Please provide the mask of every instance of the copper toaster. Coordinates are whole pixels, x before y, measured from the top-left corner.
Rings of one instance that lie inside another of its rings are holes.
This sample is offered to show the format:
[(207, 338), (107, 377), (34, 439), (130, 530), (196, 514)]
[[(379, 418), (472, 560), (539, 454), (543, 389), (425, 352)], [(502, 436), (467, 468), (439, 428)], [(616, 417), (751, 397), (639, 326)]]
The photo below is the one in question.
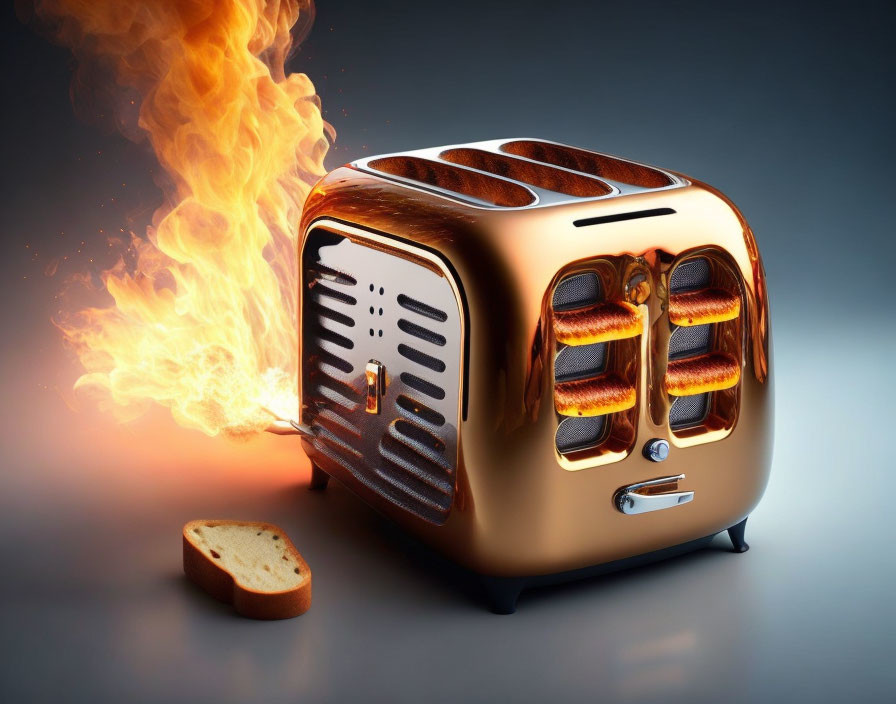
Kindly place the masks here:
[(769, 318), (764, 272), (752, 231), (734, 205), (714, 188), (673, 172), (548, 141), (513, 138), (366, 158), (333, 170), (314, 187), (304, 209), (300, 247), (301, 431), (317, 489), (332, 476), (447, 557), (481, 575), (494, 611), (510, 613), (525, 586), (624, 567), (698, 548), (727, 529), (736, 551), (745, 551), (744, 526), (767, 484), (772, 446)]

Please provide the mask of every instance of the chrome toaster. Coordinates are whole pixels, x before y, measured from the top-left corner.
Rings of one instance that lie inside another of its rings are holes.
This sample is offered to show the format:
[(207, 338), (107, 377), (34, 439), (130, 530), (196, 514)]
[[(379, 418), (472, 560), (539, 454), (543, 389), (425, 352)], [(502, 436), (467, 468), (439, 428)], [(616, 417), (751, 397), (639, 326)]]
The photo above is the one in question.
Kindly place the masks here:
[(514, 138), (365, 158), (334, 170), (317, 183), (305, 205), (300, 246), (301, 440), (313, 466), (312, 485), (321, 489), (332, 476), (447, 557), (481, 575), (494, 611), (510, 613), (525, 586), (625, 567), (697, 548), (727, 529), (736, 551), (745, 551), (744, 526), (767, 485), (772, 447), (769, 319), (764, 272), (753, 234), (741, 214), (721, 192), (677, 173), (548, 141)]

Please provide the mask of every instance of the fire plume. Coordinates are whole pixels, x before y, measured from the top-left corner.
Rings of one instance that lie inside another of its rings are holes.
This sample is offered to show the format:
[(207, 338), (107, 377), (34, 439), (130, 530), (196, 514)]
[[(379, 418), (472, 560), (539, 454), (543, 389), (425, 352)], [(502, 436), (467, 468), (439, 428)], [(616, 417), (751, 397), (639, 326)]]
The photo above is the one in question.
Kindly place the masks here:
[(245, 436), (263, 429), (274, 416), (288, 418), (297, 414), (296, 241), (301, 207), (312, 184), (323, 174), (328, 132), (312, 82), (303, 74), (285, 75), (285, 61), (294, 42), (314, 18), (310, 0), (40, 0), (35, 3), (36, 16), (48, 23), (56, 40), (72, 49), (80, 65), (101, 65), (112, 78), (120, 97), (133, 97), (138, 111), (135, 136), (146, 136), (167, 178), (165, 203), (156, 211), (145, 235), (133, 238), (131, 254), (101, 276), (112, 305), (62, 314), (57, 323), (86, 370), (75, 386), (99, 389), (123, 418), (135, 417), (152, 401), (169, 407), (177, 423), (213, 435)]

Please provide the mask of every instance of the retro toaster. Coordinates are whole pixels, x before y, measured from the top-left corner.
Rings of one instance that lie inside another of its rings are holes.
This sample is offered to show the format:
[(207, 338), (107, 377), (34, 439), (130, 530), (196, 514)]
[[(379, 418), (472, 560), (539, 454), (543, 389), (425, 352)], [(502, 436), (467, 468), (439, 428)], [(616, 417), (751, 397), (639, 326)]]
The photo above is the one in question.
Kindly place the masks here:
[(495, 612), (511, 613), (523, 587), (625, 567), (695, 549), (727, 529), (736, 551), (745, 551), (744, 526), (767, 484), (772, 442), (769, 320), (764, 272), (751, 230), (738, 210), (719, 191), (682, 175), (611, 156), (540, 140), (514, 138), (365, 158), (330, 172), (313, 189), (304, 209), (300, 247), (301, 416), (302, 444), (312, 462), (314, 488), (336, 478), (418, 538), (480, 575)]

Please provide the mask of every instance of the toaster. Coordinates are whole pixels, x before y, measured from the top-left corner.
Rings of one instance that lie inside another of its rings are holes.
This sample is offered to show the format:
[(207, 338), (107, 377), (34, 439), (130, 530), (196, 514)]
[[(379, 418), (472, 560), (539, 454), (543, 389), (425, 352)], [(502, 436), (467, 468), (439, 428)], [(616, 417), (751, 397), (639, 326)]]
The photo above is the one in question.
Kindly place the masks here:
[(744, 525), (768, 483), (772, 444), (772, 399), (768, 305), (764, 272), (754, 236), (742, 215), (724, 195), (706, 184), (664, 169), (544, 140), (510, 138), (363, 158), (334, 170), (317, 183), (306, 201), (300, 229), (300, 435), (312, 467), (312, 488), (322, 488), (333, 477), (423, 542), (481, 577), (493, 611), (510, 614), (525, 587), (628, 567), (697, 549), (726, 529), (736, 552), (745, 552)]

